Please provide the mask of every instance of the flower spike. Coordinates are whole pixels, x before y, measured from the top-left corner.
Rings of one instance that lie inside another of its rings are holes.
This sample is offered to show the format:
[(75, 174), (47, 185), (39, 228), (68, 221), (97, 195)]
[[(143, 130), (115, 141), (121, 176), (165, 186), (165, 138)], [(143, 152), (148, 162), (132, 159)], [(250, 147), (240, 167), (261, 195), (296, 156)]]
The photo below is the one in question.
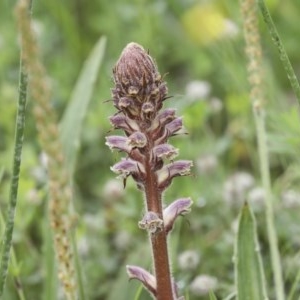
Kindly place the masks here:
[(172, 277), (169, 259), (167, 239), (167, 234), (171, 231), (178, 216), (189, 212), (192, 202), (191, 198), (178, 199), (164, 210), (162, 200), (163, 192), (171, 184), (173, 177), (189, 175), (193, 162), (186, 160), (173, 161), (180, 151), (168, 143), (170, 137), (180, 134), (183, 126), (181, 117), (176, 116), (176, 110), (172, 108), (162, 109), (165, 100), (169, 98), (167, 94), (168, 90), (164, 78), (159, 72), (155, 61), (143, 47), (135, 43), (129, 43), (124, 49), (113, 70), (114, 87), (111, 89), (113, 104), (117, 110), (116, 114), (109, 119), (113, 128), (123, 130), (125, 136), (110, 136), (106, 138), (106, 144), (112, 149), (117, 149), (126, 153), (128, 156), (110, 168), (124, 181), (124, 188), (127, 177), (131, 175), (138, 188), (144, 193), (145, 205), (146, 210), (142, 219), (137, 226), (147, 231), (151, 242), (153, 262), (153, 269), (154, 275), (137, 266), (127, 266), (127, 272), (130, 279), (137, 279), (141, 281), (146, 289), (157, 299), (180, 300), (185, 299), (179, 296), (176, 282)]

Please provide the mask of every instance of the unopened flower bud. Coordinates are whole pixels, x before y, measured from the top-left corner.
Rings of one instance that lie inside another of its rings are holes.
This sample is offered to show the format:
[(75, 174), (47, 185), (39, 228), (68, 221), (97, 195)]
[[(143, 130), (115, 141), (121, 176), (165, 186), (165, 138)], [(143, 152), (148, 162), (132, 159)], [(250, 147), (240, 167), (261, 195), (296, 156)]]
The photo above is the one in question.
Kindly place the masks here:
[[(166, 85), (162, 80), (155, 63), (151, 57), (143, 48), (143, 47), (135, 43), (129, 43), (123, 51), (113, 71), (115, 87), (112, 91), (114, 105), (121, 111), (132, 118), (138, 119), (142, 119), (147, 116), (150, 117), (151, 112), (158, 111), (162, 106), (162, 102), (166, 99), (167, 89)], [(148, 101), (148, 106), (146, 107), (142, 105)]]

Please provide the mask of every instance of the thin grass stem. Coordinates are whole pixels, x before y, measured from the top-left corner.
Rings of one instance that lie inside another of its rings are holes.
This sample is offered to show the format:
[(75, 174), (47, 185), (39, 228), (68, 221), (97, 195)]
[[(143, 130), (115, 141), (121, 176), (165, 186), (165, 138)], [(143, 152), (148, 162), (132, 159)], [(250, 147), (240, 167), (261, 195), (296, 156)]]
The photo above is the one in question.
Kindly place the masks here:
[(12, 245), (12, 238), (14, 227), (16, 209), (17, 205), (18, 193), (19, 176), (20, 172), (23, 143), (24, 132), (25, 126), (26, 104), (27, 100), (27, 87), (28, 83), (27, 76), (23, 63), (22, 54), (21, 52), (19, 79), (19, 91), (17, 112), (14, 142), (14, 151), (12, 167), (12, 174), (10, 186), (9, 200), (7, 213), (5, 230), (1, 248), (2, 252), (1, 254), (0, 273), (0, 298), (3, 294), (5, 284), (7, 276), (10, 257), (10, 253)]
[(248, 79), (250, 86), (250, 97), (253, 109), (258, 146), (258, 151), (260, 167), (260, 171), (262, 183), (265, 194), (265, 212), (267, 228), (273, 273), (275, 292), (277, 300), (284, 300), (285, 298), (281, 264), (277, 236), (274, 219), (273, 198), (272, 193), (270, 171), (266, 128), (265, 123), (264, 98), (262, 84), (263, 80), (262, 59), (262, 52), (258, 27), (258, 20), (257, 5), (255, 0), (241, 0), (241, 6), (244, 22), (244, 34), (246, 45), (245, 50), (248, 60)]
[(286, 72), (292, 88), (295, 94), (298, 101), (299, 106), (300, 104), (300, 88), (298, 80), (296, 76), (293, 68), (290, 62), (289, 58), (281, 41), (280, 37), (267, 7), (265, 4), (264, 0), (257, 0), (261, 12), (264, 20), (267, 26), (272, 39), (272, 40), (277, 48), (280, 56), (280, 60), (282, 61), (284, 68)]

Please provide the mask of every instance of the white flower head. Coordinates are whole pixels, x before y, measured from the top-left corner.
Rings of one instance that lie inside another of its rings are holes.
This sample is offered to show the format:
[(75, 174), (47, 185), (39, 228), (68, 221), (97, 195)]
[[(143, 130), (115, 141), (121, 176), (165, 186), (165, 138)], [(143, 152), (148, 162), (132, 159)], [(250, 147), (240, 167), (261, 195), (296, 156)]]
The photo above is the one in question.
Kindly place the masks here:
[(289, 208), (295, 208), (300, 207), (300, 193), (294, 190), (290, 189), (283, 192), (281, 197), (284, 207)]
[(107, 181), (103, 188), (103, 195), (105, 198), (106, 199), (111, 200), (115, 200), (119, 199), (123, 197), (125, 193), (123, 185), (121, 181), (116, 179), (112, 179)]
[(211, 90), (211, 86), (209, 82), (196, 80), (189, 82), (186, 86), (186, 96), (192, 100), (205, 99), (209, 96)]
[(223, 32), (224, 36), (232, 38), (236, 37), (239, 33), (239, 28), (236, 23), (229, 19), (225, 19), (224, 22), (224, 30)]
[(209, 275), (199, 275), (194, 279), (190, 285), (190, 292), (196, 296), (200, 296), (207, 295), (210, 291), (214, 291), (217, 288), (218, 282), (217, 278)]
[(178, 256), (178, 264), (180, 269), (183, 270), (191, 270), (195, 269), (198, 265), (200, 261), (200, 255), (198, 251), (192, 250), (187, 250), (183, 252)]
[(247, 193), (253, 186), (255, 181), (253, 176), (250, 174), (246, 172), (237, 172), (228, 178), (224, 184), (223, 191), (223, 197), (226, 202), (231, 205), (239, 205), (245, 201), (246, 199)]
[(250, 204), (254, 209), (258, 209), (258, 210), (263, 208), (265, 199), (265, 192), (263, 188), (258, 186), (251, 189), (248, 194), (248, 200)]
[(208, 155), (203, 155), (197, 159), (196, 164), (198, 170), (200, 174), (205, 175), (213, 173), (216, 169), (218, 165), (218, 160), (216, 156), (212, 154), (206, 154)]

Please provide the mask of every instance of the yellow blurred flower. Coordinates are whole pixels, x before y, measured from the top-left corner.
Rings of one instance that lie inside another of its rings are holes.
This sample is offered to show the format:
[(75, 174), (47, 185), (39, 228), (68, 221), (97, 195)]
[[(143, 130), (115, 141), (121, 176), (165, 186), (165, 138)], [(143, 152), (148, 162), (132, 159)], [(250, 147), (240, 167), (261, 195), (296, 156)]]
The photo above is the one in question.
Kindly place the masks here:
[(193, 41), (201, 45), (206, 45), (212, 42), (221, 37), (224, 33), (224, 29), (226, 26), (226, 19), (220, 11), (216, 5), (206, 3), (204, 4), (198, 4), (192, 7), (183, 14), (182, 19), (182, 23), (185, 30), (187, 34), (191, 39)]

